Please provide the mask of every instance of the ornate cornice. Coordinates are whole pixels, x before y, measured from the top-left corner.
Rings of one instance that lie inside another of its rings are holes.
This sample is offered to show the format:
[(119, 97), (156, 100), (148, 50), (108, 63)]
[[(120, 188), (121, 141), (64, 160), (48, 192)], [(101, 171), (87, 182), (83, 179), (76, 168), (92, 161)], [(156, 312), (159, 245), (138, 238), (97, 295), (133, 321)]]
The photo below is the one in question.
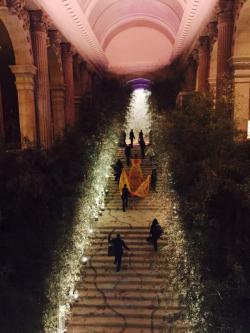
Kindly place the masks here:
[(217, 22), (218, 21), (210, 21), (208, 24), (208, 34), (210, 41), (211, 46), (216, 40), (218, 35)]
[(48, 27), (47, 23), (47, 19), (43, 12), (40, 10), (34, 10), (36, 11), (31, 11), (29, 12), (30, 16), (30, 21), (31, 31), (34, 32), (47, 32), (47, 27)]
[(18, 19), (21, 20), (22, 20), (24, 30), (29, 30), (30, 26), (30, 20), (28, 12), (25, 7), (25, 0), (7, 0), (7, 5), (9, 9), (9, 10), (13, 15), (17, 15)]
[(250, 69), (250, 56), (234, 56), (229, 59), (229, 62), (231, 66), (234, 70), (245, 69)]
[(61, 44), (62, 58), (72, 57), (73, 55), (71, 44), (66, 42), (66, 43), (64, 42), (62, 43)]
[(218, 24), (222, 24), (226, 22), (231, 23), (233, 24), (234, 10), (234, 0), (220, 0), (218, 3)]

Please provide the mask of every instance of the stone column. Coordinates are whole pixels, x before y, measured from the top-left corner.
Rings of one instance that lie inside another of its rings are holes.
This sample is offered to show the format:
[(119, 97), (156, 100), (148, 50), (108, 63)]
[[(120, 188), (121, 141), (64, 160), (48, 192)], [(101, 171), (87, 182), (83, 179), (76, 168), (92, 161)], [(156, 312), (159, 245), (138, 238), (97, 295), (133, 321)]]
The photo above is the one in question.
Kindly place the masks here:
[(62, 54), (62, 63), (64, 75), (64, 79), (66, 88), (65, 101), (65, 116), (66, 126), (70, 126), (74, 125), (75, 121), (75, 117), (74, 96), (74, 90), (73, 69), (73, 55), (71, 51), (71, 45), (68, 43), (63, 43), (61, 44)]
[(0, 142), (4, 142), (5, 138), (5, 132), (4, 119), (4, 115), (2, 101), (2, 93), (1, 84), (0, 86)]
[(217, 37), (217, 15), (212, 18), (214, 19), (209, 22), (207, 27), (208, 29), (209, 42), (210, 46), (209, 65), (209, 73), (208, 77), (209, 91), (213, 99), (213, 108), (215, 108), (216, 104), (216, 86), (217, 66), (217, 41), (216, 43)]
[(250, 118), (250, 107), (249, 103), (250, 99), (250, 57), (232, 57), (230, 61), (233, 69), (233, 78), (234, 100), (234, 112), (233, 116), (237, 128), (241, 133), (241, 138), (246, 138), (248, 129), (248, 122)]
[(81, 67), (81, 57), (77, 54), (76, 54), (73, 59), (73, 64), (74, 82), (74, 101), (76, 116), (77, 119), (79, 114), (80, 109), (81, 99)]
[(65, 86), (63, 85), (51, 85), (50, 89), (51, 95), (51, 104), (53, 112), (54, 138), (62, 136), (65, 126), (64, 105), (65, 107)]
[(210, 52), (210, 48), (209, 37), (207, 36), (201, 36), (199, 39), (199, 57), (198, 78), (198, 91), (205, 94), (208, 93), (209, 88), (208, 83), (209, 70)]
[(39, 143), (40, 147), (47, 149), (51, 146), (52, 140), (52, 129), (51, 118), (50, 99), (49, 78), (48, 65), (47, 42), (47, 32), (46, 25), (43, 19), (43, 14), (41, 10), (30, 11), (31, 27), (31, 32), (32, 42), (34, 57), (34, 62), (37, 68), (36, 85), (36, 101), (37, 109), (38, 131), (38, 135)]
[(216, 89), (217, 101), (225, 93), (225, 89), (230, 76), (230, 67), (229, 60), (231, 56), (232, 39), (234, 23), (233, 12), (233, 0), (224, 1), (226, 0), (220, 0), (219, 3), (218, 22), (217, 26), (218, 30), (218, 43), (217, 64), (217, 68)]
[(13, 65), (9, 67), (16, 78), (16, 86), (18, 95), (19, 111), (20, 130), (21, 140), (21, 147), (26, 148), (35, 147), (37, 143), (36, 117), (35, 109), (34, 86), (34, 77), (36, 73), (36, 68), (31, 65)]
[(57, 30), (49, 30), (50, 46), (48, 49), (49, 59), (50, 86), (50, 93), (52, 113), (53, 123), (53, 127), (54, 137), (58, 137), (62, 135), (65, 128), (65, 87), (63, 75), (61, 55), (61, 36)]
[(183, 91), (195, 91), (196, 87), (197, 68), (196, 53), (197, 52), (193, 52), (193, 54), (189, 56), (188, 60), (188, 64), (186, 69), (184, 87)]
[(88, 74), (87, 72), (86, 63), (83, 61), (80, 65), (80, 81), (81, 95), (84, 95), (86, 91), (87, 87)]

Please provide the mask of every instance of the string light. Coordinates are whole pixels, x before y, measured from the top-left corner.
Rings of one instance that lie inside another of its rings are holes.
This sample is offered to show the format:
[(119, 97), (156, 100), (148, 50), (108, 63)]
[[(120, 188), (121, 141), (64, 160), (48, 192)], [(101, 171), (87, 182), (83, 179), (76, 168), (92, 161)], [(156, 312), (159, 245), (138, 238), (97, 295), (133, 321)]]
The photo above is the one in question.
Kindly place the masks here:
[[(56, 254), (56, 263), (50, 277), (48, 287), (47, 296), (49, 303), (43, 317), (44, 327), (45, 331), (53, 330), (62, 333), (64, 332), (65, 326), (61, 325), (61, 331), (59, 331), (58, 318), (60, 316), (61, 323), (65, 323), (70, 314), (71, 308), (70, 304), (78, 299), (80, 293), (75, 289), (76, 283), (81, 279), (81, 268), (88, 263), (87, 249), (91, 244), (91, 235), (93, 235), (99, 216), (105, 208), (104, 199), (108, 192), (108, 183), (112, 170), (111, 165), (114, 161), (118, 143), (118, 139), (121, 128), (120, 123), (116, 122), (114, 126), (112, 126), (104, 133), (102, 138), (93, 153), (92, 158), (92, 163), (84, 180), (84, 183), (80, 189), (80, 194), (74, 214), (74, 220), (72, 230), (69, 241), (64, 244), (64, 248), (58, 247)], [(90, 141), (89, 146), (95, 146), (96, 143)], [(63, 304), (59, 309), (58, 304)]]
[(81, 261), (84, 265), (85, 264), (88, 262), (88, 257), (84, 256), (82, 256)]

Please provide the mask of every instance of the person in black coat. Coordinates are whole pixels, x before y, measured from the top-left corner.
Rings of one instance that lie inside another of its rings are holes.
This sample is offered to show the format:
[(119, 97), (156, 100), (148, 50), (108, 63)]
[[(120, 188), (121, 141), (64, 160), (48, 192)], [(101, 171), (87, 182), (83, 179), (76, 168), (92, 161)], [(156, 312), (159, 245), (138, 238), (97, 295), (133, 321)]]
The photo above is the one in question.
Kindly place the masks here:
[(154, 190), (155, 192), (157, 180), (157, 172), (156, 168), (153, 168), (151, 174), (151, 186), (152, 190)]
[(121, 196), (122, 200), (122, 204), (123, 210), (125, 213), (125, 209), (128, 207), (128, 203), (129, 191), (126, 184), (124, 184), (124, 187), (122, 189), (122, 194)]
[(146, 145), (144, 140), (142, 136), (142, 139), (140, 139), (139, 144), (140, 144), (141, 154), (141, 158), (144, 159), (145, 157), (145, 149)]
[(135, 135), (134, 134), (133, 129), (131, 129), (129, 136), (131, 143), (130, 145), (132, 149), (133, 147), (133, 140), (135, 139)]
[(131, 147), (128, 145), (126, 145), (124, 151), (126, 157), (127, 165), (128, 166), (130, 165), (131, 151)]
[(123, 165), (120, 159), (118, 159), (114, 167), (114, 169), (115, 181), (119, 181), (120, 180), (120, 176), (123, 168)]
[(140, 143), (141, 140), (144, 140), (144, 136), (142, 130), (140, 130), (139, 134), (139, 138), (138, 142)]
[(126, 146), (126, 132), (123, 130), (121, 133), (121, 146), (124, 147)]
[(122, 238), (121, 239), (120, 234), (117, 234), (116, 238), (111, 238), (111, 232), (108, 237), (108, 242), (111, 243), (114, 251), (115, 257), (114, 264), (116, 264), (116, 272), (118, 272), (120, 271), (122, 259), (123, 251), (124, 248), (128, 250), (129, 250)]
[(150, 233), (151, 237), (148, 238), (153, 241), (154, 249), (156, 252), (158, 248), (157, 241), (162, 235), (163, 234), (163, 230), (158, 221), (156, 218), (154, 218), (151, 224), (150, 229)]

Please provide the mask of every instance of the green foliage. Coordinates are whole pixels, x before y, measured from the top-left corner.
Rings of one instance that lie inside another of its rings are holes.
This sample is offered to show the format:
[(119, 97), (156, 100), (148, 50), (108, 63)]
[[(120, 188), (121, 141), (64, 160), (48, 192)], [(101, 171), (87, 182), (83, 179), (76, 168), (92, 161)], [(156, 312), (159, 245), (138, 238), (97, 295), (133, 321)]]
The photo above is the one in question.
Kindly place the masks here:
[(155, 138), (160, 156), (168, 156), (168, 161), (172, 177), (172, 186), (177, 193), (180, 201), (179, 213), (187, 242), (190, 261), (195, 267), (199, 267), (200, 281), (198, 288), (194, 288), (191, 275), (185, 275), (187, 291), (186, 300), (191, 318), (195, 316), (193, 311), (194, 303), (199, 303), (199, 317), (194, 326), (192, 332), (234, 332), (244, 333), (248, 331), (250, 326), (249, 316), (250, 310), (250, 263), (249, 259), (250, 247), (250, 203), (249, 199), (250, 187), (250, 142), (240, 142), (236, 140), (237, 135), (232, 121), (222, 113), (213, 111), (208, 100), (200, 96), (195, 96), (183, 111), (177, 110), (155, 114), (154, 126)]
[[(58, 141), (49, 152), (30, 150), (15, 152), (2, 152), (0, 156), (0, 297), (0, 313), (1, 331), (11, 333), (34, 333), (42, 330), (42, 315), (51, 300), (46, 295), (47, 283), (53, 270), (55, 274), (62, 269), (63, 262), (54, 263), (57, 257), (58, 244), (64, 244), (60, 251), (67, 251), (71, 246), (75, 214), (79, 197), (85, 198), (92, 185), (91, 172), (96, 166), (96, 161), (102, 152), (103, 144), (101, 145), (108, 130), (111, 134), (116, 123), (122, 126), (128, 96), (119, 83), (111, 81), (101, 81), (95, 89), (96, 96), (83, 98), (80, 115), (81, 119), (80, 125), (65, 132), (64, 138)], [(117, 130), (112, 134), (116, 138)]]

